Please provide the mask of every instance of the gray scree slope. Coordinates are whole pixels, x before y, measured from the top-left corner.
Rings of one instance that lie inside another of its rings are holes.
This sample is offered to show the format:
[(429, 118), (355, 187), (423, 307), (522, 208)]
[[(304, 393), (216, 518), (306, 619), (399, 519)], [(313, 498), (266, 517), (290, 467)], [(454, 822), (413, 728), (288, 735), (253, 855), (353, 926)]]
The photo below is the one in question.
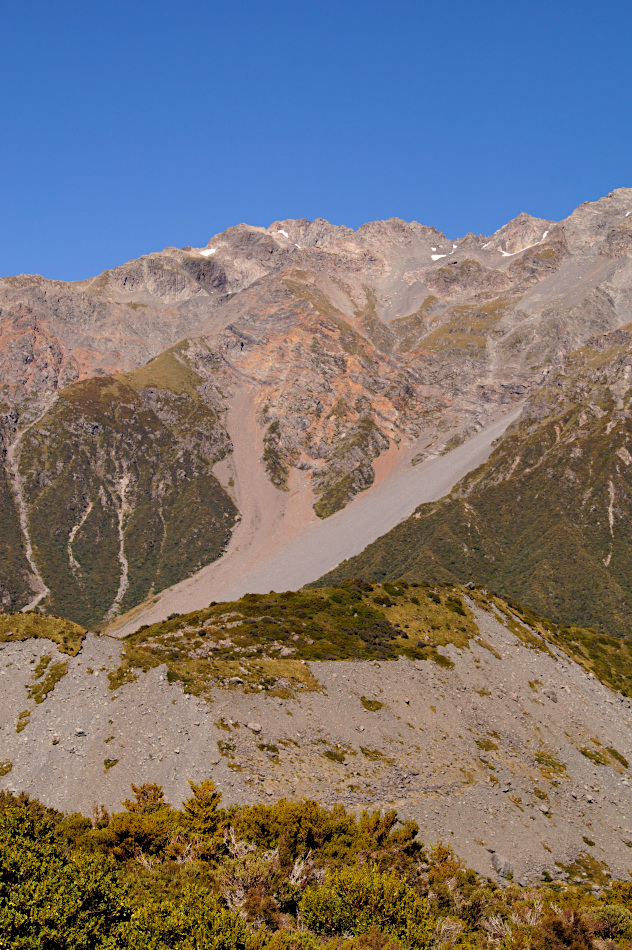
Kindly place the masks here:
[[(0, 780), (0, 788), (28, 791), (50, 805), (90, 813), (96, 804), (116, 809), (129, 793), (129, 781), (161, 783), (170, 802), (178, 803), (190, 793), (187, 781), (211, 776), (223, 791), (225, 804), (308, 796), (330, 805), (339, 802), (350, 808), (395, 807), (401, 815), (418, 820), (423, 841), (447, 840), (478, 871), (493, 875), (489, 849), (511, 858), (516, 880), (538, 879), (543, 869), (558, 877), (560, 867), (587, 850), (617, 875), (627, 876), (630, 860), (632, 788), (624, 765), (597, 766), (580, 751), (610, 746), (632, 761), (632, 703), (609, 690), (560, 652), (528, 648), (493, 615), (475, 610), (482, 640), (470, 642), (470, 649), (440, 648), (455, 664), (445, 670), (432, 661), (328, 662), (308, 664), (322, 689), (300, 692), (288, 700), (235, 687), (213, 690), (208, 701), (183, 694), (178, 684), (169, 684), (161, 666), (112, 692), (106, 673), (117, 665), (121, 643), (107, 636), (89, 635), (76, 658), (61, 657), (52, 643), (42, 640), (3, 645), (0, 651), (0, 744), (2, 760), (12, 762), (12, 770)], [(68, 673), (40, 705), (28, 700), (25, 690), (36, 662), (44, 654), (68, 661)], [(19, 712), (30, 708), (30, 720), (20, 733), (15, 732)], [(360, 698), (376, 699), (383, 707), (371, 713)], [(341, 763), (323, 753), (338, 752)], [(106, 770), (105, 759), (117, 762)]]

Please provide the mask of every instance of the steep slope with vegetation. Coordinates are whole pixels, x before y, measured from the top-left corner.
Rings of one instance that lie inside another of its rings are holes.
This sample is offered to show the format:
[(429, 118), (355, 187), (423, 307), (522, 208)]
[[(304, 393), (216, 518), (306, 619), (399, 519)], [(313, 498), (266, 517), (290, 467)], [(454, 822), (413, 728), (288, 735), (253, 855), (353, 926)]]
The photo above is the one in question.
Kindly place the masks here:
[(230, 536), (236, 514), (235, 506), (212, 472), (212, 466), (230, 450), (230, 441), (221, 422), (221, 397), (188, 365), (185, 355), (175, 348), (138, 371), (116, 377), (88, 379), (62, 391), (51, 409), (20, 439), (18, 460), (21, 486), (35, 559), (49, 591), (43, 606), (85, 624), (95, 624), (137, 603), (151, 591), (171, 585), (220, 555)]
[(483, 583), (561, 621), (567, 620), (604, 632), (627, 636), (632, 624), (632, 577), (630, 573), (632, 496), (630, 486), (632, 398), (632, 332), (627, 328), (595, 339), (567, 359), (560, 371), (550, 376), (546, 384), (529, 399), (520, 420), (510, 428), (486, 464), (460, 482), (449, 497), (421, 508), (411, 517), (351, 561), (343, 563), (320, 583), (329, 583), (358, 575), (382, 580), (400, 577)]
[(480, 640), (479, 626), (467, 602), (501, 619), (528, 645), (547, 651), (549, 643), (611, 687), (632, 699), (632, 642), (605, 635), (596, 638), (593, 632), (574, 625), (559, 625), (514, 602), (509, 603), (481, 589), (400, 581), (376, 585), (358, 581), (337, 587), (266, 595), (250, 594), (231, 604), (219, 604), (140, 629), (124, 639), (123, 663), (111, 679), (118, 685), (133, 677), (136, 671), (166, 664), (171, 682), (181, 682), (187, 692), (203, 696), (214, 686), (226, 685), (235, 674), (248, 689), (263, 681), (269, 689), (281, 688), (285, 678), (299, 682), (306, 679), (300, 665), (306, 661), (385, 660), (407, 657), (413, 660), (432, 660), (444, 668), (451, 668), (452, 662), (440, 649), (451, 644), (460, 649)]
[(6, 404), (0, 403), (0, 523), (2, 527), (2, 536), (0, 540), (0, 606), (5, 609), (28, 603), (32, 596), (32, 590), (29, 581), (31, 570), (26, 554), (25, 541), (20, 524), (19, 512), (11, 485), (10, 472), (9, 449), (14, 437), (17, 414)]
[(423, 840), (454, 840), (464, 858), (481, 873), (515, 878), (525, 886), (545, 873), (569, 879), (598, 871), (601, 876), (627, 874), (632, 833), (625, 818), (632, 806), (632, 649), (628, 642), (574, 627), (561, 627), (478, 589), (396, 583), (247, 597), (142, 629), (122, 642), (34, 612), (4, 615), (0, 627), (0, 789), (37, 793), (47, 805), (91, 812), (96, 802), (118, 810), (131, 780), (161, 783), (175, 804), (188, 796), (187, 776), (197, 782), (209, 776), (222, 787), (231, 807), (306, 796), (325, 806), (396, 809), (421, 827)]

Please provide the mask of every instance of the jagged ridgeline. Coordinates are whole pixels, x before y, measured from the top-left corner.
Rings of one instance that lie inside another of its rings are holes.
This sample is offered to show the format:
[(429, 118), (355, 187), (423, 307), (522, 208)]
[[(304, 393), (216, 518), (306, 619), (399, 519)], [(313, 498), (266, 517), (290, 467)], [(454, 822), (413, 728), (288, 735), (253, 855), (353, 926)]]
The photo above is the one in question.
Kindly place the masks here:
[(544, 387), (531, 396), (520, 419), (509, 430), (486, 464), (468, 476), (445, 500), (421, 506), (417, 512), (355, 558), (342, 564), (318, 583), (328, 585), (348, 577), (429, 579), (453, 583), (475, 579), (555, 619), (625, 636), (632, 626), (632, 529), (631, 453), (632, 335), (630, 326), (596, 339), (570, 356), (561, 371), (552, 375)]
[[(140, 370), (112, 377), (87, 379), (62, 390), (51, 409), (24, 433), (15, 456), (24, 511), (37, 568), (50, 593), (43, 601), (47, 609), (89, 626), (133, 606), (151, 592), (170, 586), (219, 556), (229, 538), (238, 510), (212, 471), (213, 464), (224, 457), (232, 446), (222, 423), (221, 400), (217, 392), (189, 366), (181, 348), (171, 349)], [(4, 536), (5, 550), (14, 535)], [(3, 493), (5, 504), (10, 504), (11, 494)]]
[[(377, 488), (384, 494), (395, 469), (453, 447), (537, 390), (567, 353), (631, 321), (632, 189), (619, 189), (597, 202), (583, 205), (560, 223), (521, 214), (490, 237), (468, 234), (454, 242), (433, 228), (397, 219), (367, 223), (356, 231), (317, 220), (276, 221), (268, 229), (241, 225), (214, 236), (205, 247), (166, 248), (72, 285), (34, 275), (0, 278), (0, 605), (14, 611), (31, 604), (93, 626), (196, 571), (217, 557), (229, 538), (239, 504), (245, 536), (288, 539), (307, 526), (298, 509), (306, 500), (320, 519), (336, 515), (360, 494)], [(543, 416), (537, 433), (522, 425), (528, 444), (507, 440), (507, 461), (488, 482), (468, 481), (448, 505), (427, 509), (412, 526), (411, 541), (374, 570), (392, 575), (468, 580), (471, 573), (549, 614), (623, 631), (629, 619), (622, 604), (629, 594), (625, 570), (625, 458), (609, 451), (620, 430), (591, 410), (574, 446), (566, 441), (564, 411), (560, 403), (561, 441)], [(273, 536), (247, 504), (262, 501), (280, 533)], [(230, 473), (222, 488), (212, 468), (231, 448)], [(594, 426), (605, 468), (591, 454), (598, 442), (581, 439)], [(297, 584), (325, 569), (314, 565)], [(584, 393), (574, 396), (578, 419)]]

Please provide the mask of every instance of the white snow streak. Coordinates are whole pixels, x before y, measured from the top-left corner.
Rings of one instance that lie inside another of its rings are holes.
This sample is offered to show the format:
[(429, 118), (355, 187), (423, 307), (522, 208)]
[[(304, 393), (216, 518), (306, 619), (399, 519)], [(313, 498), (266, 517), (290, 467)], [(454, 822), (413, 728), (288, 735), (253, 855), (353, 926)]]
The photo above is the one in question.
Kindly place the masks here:
[(216, 253), (217, 248), (207, 248), (203, 249), (199, 250), (200, 255), (207, 257), (212, 255)]
[(447, 256), (446, 254), (432, 254), (431, 257), (432, 260), (435, 261), (441, 258), (443, 258)]
[(289, 234), (284, 230), (279, 229), (277, 232), (278, 234), (282, 234), (283, 235), (287, 238), (289, 238)]
[(510, 253), (505, 251), (501, 248), (498, 249), (503, 257), (510, 257), (522, 253), (528, 249), (535, 247), (542, 243), (548, 235), (549, 231), (547, 229), (539, 241), (525, 247), (515, 252)]

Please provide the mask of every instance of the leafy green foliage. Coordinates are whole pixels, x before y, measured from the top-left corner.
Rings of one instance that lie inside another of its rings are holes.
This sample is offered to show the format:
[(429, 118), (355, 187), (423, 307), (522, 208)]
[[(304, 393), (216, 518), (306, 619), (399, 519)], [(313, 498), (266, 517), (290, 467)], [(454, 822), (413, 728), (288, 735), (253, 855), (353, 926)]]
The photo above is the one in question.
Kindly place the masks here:
[(301, 917), (308, 929), (323, 935), (338, 935), (367, 933), (374, 927), (410, 946), (423, 950), (431, 946), (432, 925), (427, 901), (417, 895), (395, 872), (381, 872), (370, 864), (361, 867), (343, 868), (331, 875), (323, 885), (306, 889), (300, 904)]
[(100, 854), (91, 854), (81, 849), (68, 854), (57, 838), (58, 816), (36, 813), (26, 802), (18, 800), (0, 813), (0, 947), (37, 949), (111, 947), (110, 938), (118, 932), (126, 914), (113, 861)]
[[(524, 888), (511, 884), (500, 888), (463, 866), (451, 847), (441, 842), (427, 849), (419, 842), (414, 821), (399, 822), (395, 811), (349, 814), (340, 805), (328, 810), (310, 800), (222, 809), (220, 792), (209, 780), (191, 784), (192, 795), (179, 811), (166, 803), (160, 785), (133, 785), (127, 811), (109, 816), (102, 808), (92, 819), (49, 809), (27, 796), (0, 792), (0, 948), (32, 950), (290, 950), (421, 950), (438, 947), (478, 950), (494, 945), (511, 950), (628, 948), (632, 939), (632, 884), (606, 881), (597, 862), (581, 856), (577, 859), (587, 876), (586, 885), (562, 885), (558, 882)], [(591, 879), (603, 885), (599, 899), (590, 891)]]
[(134, 799), (127, 799), (123, 801), (123, 804), (130, 813), (142, 815), (150, 815), (160, 811), (166, 807), (163, 791), (161, 787), (154, 783), (148, 783), (141, 786), (137, 786), (132, 783), (131, 787), (134, 794)]
[(180, 950), (258, 950), (265, 946), (264, 935), (254, 933), (242, 917), (221, 905), (217, 897), (210, 897), (205, 888), (191, 884), (183, 893), (180, 900), (148, 900), (135, 908), (125, 929), (125, 946), (145, 950), (166, 950), (171, 947)]

